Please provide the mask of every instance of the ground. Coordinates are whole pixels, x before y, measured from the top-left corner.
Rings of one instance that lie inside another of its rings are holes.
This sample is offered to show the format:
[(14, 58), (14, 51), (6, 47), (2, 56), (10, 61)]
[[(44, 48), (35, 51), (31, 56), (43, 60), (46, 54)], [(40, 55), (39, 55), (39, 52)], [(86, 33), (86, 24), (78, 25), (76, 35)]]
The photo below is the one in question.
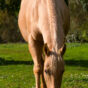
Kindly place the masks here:
[[(27, 44), (24, 44), (18, 43), (16, 44), (0, 44), (0, 88), (34, 88), (35, 86), (35, 82), (33, 72), (33, 64), (31, 56), (28, 51), (28, 49)], [(62, 88), (88, 88), (88, 44), (86, 43), (87, 44), (75, 43), (70, 43), (68, 44), (67, 45), (67, 50), (64, 56), (65, 64), (65, 70), (63, 78)]]

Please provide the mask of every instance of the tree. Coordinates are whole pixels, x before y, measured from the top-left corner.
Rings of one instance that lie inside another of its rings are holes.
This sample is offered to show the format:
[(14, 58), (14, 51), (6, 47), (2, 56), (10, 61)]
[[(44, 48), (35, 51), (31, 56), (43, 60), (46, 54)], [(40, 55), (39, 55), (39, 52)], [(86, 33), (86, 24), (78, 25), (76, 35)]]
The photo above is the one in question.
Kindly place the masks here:
[(70, 15), (71, 17), (70, 16), (71, 20), (71, 28), (70, 26), (71, 29), (67, 37), (67, 40), (73, 42), (88, 42), (88, 0), (71, 0), (69, 1), (70, 5), (69, 3), (70, 7), (69, 5), (70, 9)]
[(22, 40), (23, 40), (21, 36), (18, 28), (17, 22), (18, 18), (17, 20), (17, 15), (19, 10), (20, 2), (20, 0), (0, 0), (0, 42), (16, 42)]

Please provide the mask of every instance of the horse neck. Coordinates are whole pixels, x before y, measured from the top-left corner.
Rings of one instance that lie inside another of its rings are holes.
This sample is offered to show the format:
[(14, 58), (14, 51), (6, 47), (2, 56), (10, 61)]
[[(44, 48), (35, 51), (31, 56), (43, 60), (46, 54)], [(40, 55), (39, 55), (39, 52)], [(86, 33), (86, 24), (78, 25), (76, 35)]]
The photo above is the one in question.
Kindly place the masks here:
[[(47, 3), (48, 15), (50, 27), (51, 36), (52, 42), (52, 48), (57, 52), (59, 48), (61, 48), (64, 42), (64, 35), (62, 25), (61, 15), (62, 14), (58, 13), (57, 8), (56, 0), (46, 0)], [(58, 14), (58, 15), (57, 16), (57, 14)]]

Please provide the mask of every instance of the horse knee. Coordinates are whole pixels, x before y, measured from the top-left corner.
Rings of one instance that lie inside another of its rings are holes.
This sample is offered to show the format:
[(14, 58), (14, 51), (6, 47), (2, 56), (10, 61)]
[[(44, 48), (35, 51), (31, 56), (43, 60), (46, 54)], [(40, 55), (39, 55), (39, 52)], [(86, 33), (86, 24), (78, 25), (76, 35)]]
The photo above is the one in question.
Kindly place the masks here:
[(34, 74), (37, 74), (35, 73), (41, 74), (42, 69), (41, 65), (34, 65), (33, 72), (34, 70)]

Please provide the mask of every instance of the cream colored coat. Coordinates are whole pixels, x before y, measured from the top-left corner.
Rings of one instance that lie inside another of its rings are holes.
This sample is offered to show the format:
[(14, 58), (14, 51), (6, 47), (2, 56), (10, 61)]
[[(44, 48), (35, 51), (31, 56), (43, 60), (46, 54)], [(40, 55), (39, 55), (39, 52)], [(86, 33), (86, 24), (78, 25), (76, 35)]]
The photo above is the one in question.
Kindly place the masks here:
[[(50, 51), (54, 52), (55, 54), (53, 55), (57, 55), (60, 60), (62, 61), (57, 64), (61, 64), (59, 68), (60, 68), (59, 72), (64, 70), (64, 66), (62, 58), (62, 56), (58, 56), (58, 52), (59, 50), (59, 55), (63, 50), (63, 48), (62, 48), (65, 43), (65, 38), (68, 32), (69, 28), (70, 21), (69, 14), (69, 8), (66, 4), (64, 0), (22, 0), (20, 9), (18, 22), (20, 30), (22, 35), (25, 40), (26, 41), (27, 41), (29, 46), (29, 50), (32, 56), (34, 63), (34, 72), (36, 80), (36, 88), (40, 88), (40, 74), (41, 76), (41, 87), (44, 88), (60, 88), (61, 82), (62, 77), (57, 79), (59, 84), (59, 85), (52, 82), (51, 81), (52, 87), (48, 84), (47, 80), (47, 76), (45, 75), (44, 77), (44, 74), (46, 73), (42, 72), (46, 70), (46, 65), (45, 67), (46, 62), (48, 62), (46, 59), (44, 60), (42, 57), (43, 52), (42, 50), (45, 43), (46, 46), (44, 50), (45, 50), (45, 58), (47, 58), (48, 58), (47, 52)], [(52, 61), (48, 59), (49, 61), (49, 65), (51, 64), (50, 62), (54, 62), (54, 60)], [(55, 67), (54, 69), (52, 65), (52, 69), (50, 68), (52, 70), (57, 68)], [(58, 59), (54, 58), (56, 62), (56, 60)], [(55, 78), (54, 75), (53, 78)], [(55, 82), (57, 83), (56, 80)], [(51, 58), (53, 58), (52, 56)], [(50, 56), (49, 57), (50, 59)]]

